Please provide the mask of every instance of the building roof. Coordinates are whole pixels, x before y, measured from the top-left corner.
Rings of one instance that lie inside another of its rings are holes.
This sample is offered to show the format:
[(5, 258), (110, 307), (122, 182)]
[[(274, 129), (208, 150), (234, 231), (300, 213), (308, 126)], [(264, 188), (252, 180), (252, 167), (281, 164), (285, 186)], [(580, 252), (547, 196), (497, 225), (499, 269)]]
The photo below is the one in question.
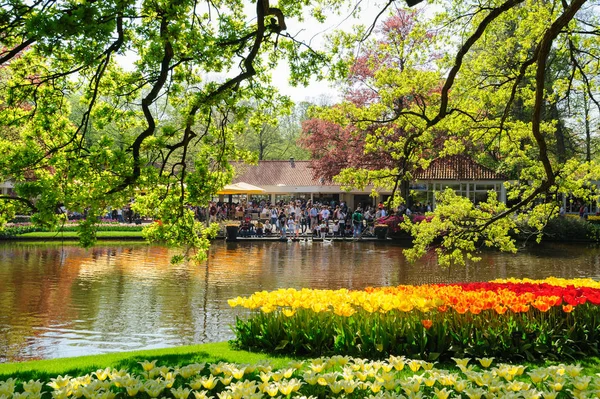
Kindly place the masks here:
[[(276, 160), (278, 161), (260, 161), (255, 165), (250, 165), (240, 162), (232, 163), (237, 171), (232, 183), (244, 182), (261, 187), (270, 186), (339, 186), (339, 184), (324, 181), (313, 177), (313, 169), (308, 161)], [(504, 176), (479, 164), (462, 154), (434, 160), (426, 170), (417, 171), (414, 176), (418, 180), (507, 180)]]
[(313, 170), (310, 165), (310, 161), (304, 161), (278, 160), (276, 161), (259, 161), (257, 165), (250, 165), (239, 162), (233, 163), (237, 173), (233, 180), (234, 183), (243, 182), (258, 186), (275, 186), (279, 185), (284, 186), (321, 186), (325, 185), (332, 186), (336, 186), (340, 184), (328, 183), (313, 177)]
[(461, 155), (448, 156), (450, 157), (438, 158), (432, 161), (427, 169), (417, 171), (414, 177), (418, 180), (506, 180), (505, 176), (479, 164), (467, 156)]

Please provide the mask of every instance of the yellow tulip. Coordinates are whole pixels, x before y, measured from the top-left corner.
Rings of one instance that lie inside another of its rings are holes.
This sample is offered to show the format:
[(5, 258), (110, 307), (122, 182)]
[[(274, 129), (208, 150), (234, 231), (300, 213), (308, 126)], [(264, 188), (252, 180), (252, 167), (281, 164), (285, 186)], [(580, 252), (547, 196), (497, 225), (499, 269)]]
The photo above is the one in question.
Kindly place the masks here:
[(132, 397), (136, 396), (143, 386), (143, 383), (139, 381), (138, 380), (135, 384), (131, 385), (127, 385), (125, 388), (127, 392), (128, 395)]
[(210, 396), (207, 396), (208, 391), (201, 391), (199, 392), (195, 390), (193, 392), (195, 399), (211, 399), (214, 397)]
[(382, 386), (383, 387), (381, 383), (377, 382), (373, 382), (370, 386), (371, 391), (376, 394), (377, 393), (381, 390)]
[(467, 367), (467, 365), (470, 360), (469, 358), (456, 358), (452, 357), (452, 361), (453, 359), (457, 365), (457, 366), (461, 367)]
[(528, 373), (528, 374), (531, 380), (534, 384), (538, 384), (543, 381), (548, 377), (547, 371), (543, 369), (536, 369), (529, 372)]
[(344, 388), (342, 382), (343, 381), (333, 381), (329, 384), (327, 384), (332, 393), (337, 394)]
[(461, 392), (467, 388), (467, 382), (464, 380), (458, 380), (454, 382), (454, 389), (458, 392), (460, 393)]
[(493, 357), (489, 358), (476, 358), (476, 359), (480, 364), (482, 367), (487, 368), (491, 365), (494, 359)]
[(232, 380), (232, 376), (227, 376), (229, 377), (220, 377), (219, 380), (224, 386), (226, 386), (230, 384)]
[(558, 391), (543, 391), (542, 394), (543, 398), (546, 399), (556, 399), (559, 393)]
[(469, 399), (480, 399), (484, 393), (484, 391), (480, 388), (469, 388), (471, 387), (464, 389), (464, 393), (468, 396)]
[(423, 379), (424, 384), (428, 387), (431, 387), (436, 384), (437, 378), (431, 375)]
[(149, 380), (144, 383), (144, 390), (151, 398), (155, 398), (159, 396), (164, 389), (165, 387), (161, 381), (151, 380)]
[(577, 377), (573, 379), (572, 383), (575, 388), (582, 391), (587, 389), (588, 386), (591, 381), (591, 377), (589, 376), (582, 376), (584, 377), (577, 376)]
[(447, 388), (442, 388), (441, 390), (437, 388), (434, 388), (434, 392), (436, 396), (437, 399), (448, 399), (451, 393), (452, 392), (446, 389)]
[(276, 396), (279, 392), (279, 386), (273, 383), (274, 384), (268, 384), (270, 385), (266, 386), (264, 392), (268, 394), (268, 395), (272, 397)]
[(188, 383), (188, 385), (194, 390), (199, 390), (202, 386), (202, 380), (201, 378), (197, 378)]
[[(50, 382), (46, 384), (56, 390), (66, 387), (69, 384), (71, 377), (67, 375), (63, 376), (58, 375), (56, 378), (52, 378)], [(11, 388), (10, 393), (11, 395), (14, 389), (14, 382), (11, 386), (11, 384), (9, 383), (11, 379), (10, 379), (6, 381), (5, 382), (3, 386), (4, 387), (6, 387), (7, 391), (12, 385), (12, 390)], [(8, 396), (10, 395), (5, 395)]]
[(408, 363), (410, 370), (416, 373), (421, 367), (422, 364), (421, 361), (417, 360), (410, 360)]
[(201, 382), (202, 386), (206, 389), (211, 390), (217, 385), (218, 381), (215, 377), (215, 376), (211, 374), (210, 376), (201, 378)]
[(142, 362), (140, 362), (138, 363), (142, 366), (143, 370), (147, 372), (151, 370), (155, 367), (157, 360), (153, 360), (152, 363), (146, 360)]
[(567, 365), (569, 366), (565, 366), (565, 372), (571, 377), (578, 377), (583, 369), (581, 366), (577, 365)]
[(172, 394), (175, 399), (187, 399), (191, 391), (187, 388), (179, 387), (181, 388), (172, 388), (171, 391)]
[(31, 380), (23, 384), (23, 390), (27, 393), (33, 394), (37, 394), (41, 392), (43, 385), (39, 380)]
[(303, 378), (309, 385), (313, 385), (317, 384), (319, 377), (320, 376), (312, 371), (308, 371), (304, 373)]

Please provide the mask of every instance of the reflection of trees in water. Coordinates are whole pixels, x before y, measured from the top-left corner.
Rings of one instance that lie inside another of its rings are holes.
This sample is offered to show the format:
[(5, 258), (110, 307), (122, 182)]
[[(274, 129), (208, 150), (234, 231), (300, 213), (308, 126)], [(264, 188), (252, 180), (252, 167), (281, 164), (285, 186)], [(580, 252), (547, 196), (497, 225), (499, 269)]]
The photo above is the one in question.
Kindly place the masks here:
[(290, 287), (361, 289), (368, 286), (464, 281), (468, 280), (479, 281), (502, 277), (522, 277), (541, 278), (553, 275), (561, 277), (600, 276), (600, 250), (594, 248), (554, 246), (516, 255), (487, 252), (480, 264), (468, 263), (467, 267), (440, 270), (433, 255), (416, 264), (407, 264), (399, 246), (377, 242), (335, 242), (331, 245), (270, 242), (238, 243), (215, 242), (210, 252), (208, 261), (200, 265), (186, 264), (170, 266), (170, 252), (167, 248), (145, 245), (101, 246), (88, 250), (68, 246), (0, 245), (0, 356), (0, 360), (69, 354), (74, 341), (81, 345), (81, 353), (91, 353), (109, 349), (131, 349), (224, 340), (231, 336), (229, 327), (238, 311), (231, 311), (226, 302), (230, 297), (249, 295), (256, 291)]

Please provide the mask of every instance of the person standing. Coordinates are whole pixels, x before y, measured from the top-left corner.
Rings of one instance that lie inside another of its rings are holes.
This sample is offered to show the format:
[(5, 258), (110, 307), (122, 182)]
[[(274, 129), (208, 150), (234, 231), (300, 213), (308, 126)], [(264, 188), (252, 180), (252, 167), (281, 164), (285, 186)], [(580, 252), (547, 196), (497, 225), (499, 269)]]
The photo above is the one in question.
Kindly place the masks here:
[(313, 205), (310, 209), (310, 229), (314, 231), (318, 223), (318, 217), (319, 211), (318, 213), (318, 208), (313, 203)]
[(283, 209), (281, 209), (279, 213), (278, 220), (278, 227), (280, 230), (280, 236), (282, 239), (286, 238), (286, 226), (287, 218), (285, 213)]
[(358, 207), (355, 211), (352, 216), (353, 227), (354, 227), (353, 233), (353, 237), (355, 238), (359, 238), (362, 231), (363, 219), (363, 217), (362, 212), (360, 207)]
[(340, 227), (339, 228), (340, 236), (345, 237), (346, 223), (346, 216), (347, 216), (343, 208), (340, 208), (338, 212), (338, 219)]

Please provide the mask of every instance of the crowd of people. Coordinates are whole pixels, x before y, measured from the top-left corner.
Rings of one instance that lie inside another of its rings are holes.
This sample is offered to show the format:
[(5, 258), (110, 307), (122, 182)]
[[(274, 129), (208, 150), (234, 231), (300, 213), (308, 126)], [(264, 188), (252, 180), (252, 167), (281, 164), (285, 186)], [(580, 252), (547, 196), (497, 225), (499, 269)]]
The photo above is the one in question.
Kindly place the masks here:
[(353, 210), (348, 207), (344, 201), (340, 202), (321, 203), (308, 200), (299, 199), (285, 203), (281, 202), (273, 204), (265, 201), (236, 204), (235, 205), (212, 202), (205, 211), (208, 222), (217, 222), (225, 220), (240, 220), (238, 236), (278, 236), (282, 238), (310, 235), (323, 238), (330, 236), (359, 238), (366, 235), (373, 235), (374, 224), (377, 219), (387, 216), (388, 212), (382, 202), (376, 207), (368, 205), (364, 207), (360, 206)]

